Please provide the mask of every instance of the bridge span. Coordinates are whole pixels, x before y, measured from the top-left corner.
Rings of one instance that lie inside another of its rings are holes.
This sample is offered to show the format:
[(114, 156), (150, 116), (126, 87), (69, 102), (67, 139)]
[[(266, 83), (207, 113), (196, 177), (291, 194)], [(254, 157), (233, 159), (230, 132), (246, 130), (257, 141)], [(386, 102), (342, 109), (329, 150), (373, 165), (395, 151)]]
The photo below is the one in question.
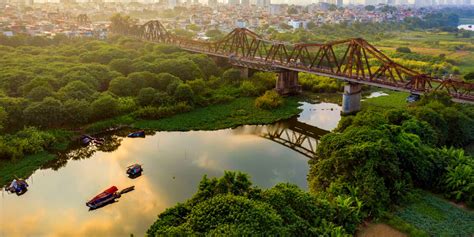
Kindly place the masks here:
[(248, 68), (263, 71), (268, 71), (278, 73), (278, 78), (275, 89), (282, 94), (299, 93), (302, 87), (298, 84), (298, 72), (304, 72), (338, 79), (347, 82), (343, 96), (343, 113), (351, 113), (360, 110), (361, 87), (362, 84), (419, 94), (423, 94), (435, 91), (446, 91), (456, 102), (467, 103), (474, 103), (474, 83), (453, 79), (440, 79), (410, 69), (395, 62), (362, 38), (355, 38), (325, 43), (301, 43), (293, 44), (268, 40), (245, 28), (239, 28), (235, 29), (222, 39), (214, 42), (188, 39), (169, 33), (161, 23), (156, 21), (150, 21), (139, 27), (138, 37), (149, 41), (174, 45), (188, 51), (229, 59), (232, 64), (241, 68), (248, 74)]

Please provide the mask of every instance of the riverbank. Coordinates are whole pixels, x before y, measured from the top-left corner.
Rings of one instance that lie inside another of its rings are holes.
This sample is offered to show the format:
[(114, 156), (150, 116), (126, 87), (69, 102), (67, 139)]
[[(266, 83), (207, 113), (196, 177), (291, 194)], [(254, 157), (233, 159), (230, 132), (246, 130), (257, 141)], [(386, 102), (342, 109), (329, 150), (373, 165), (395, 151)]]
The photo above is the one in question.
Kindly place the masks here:
[[(301, 111), (298, 107), (300, 98), (296, 97), (287, 97), (281, 107), (273, 110), (264, 110), (256, 108), (254, 105), (255, 98), (251, 97), (245, 97), (236, 99), (224, 104), (218, 104), (195, 109), (191, 111), (158, 120), (136, 120), (130, 115), (126, 115), (94, 123), (87, 126), (83, 130), (92, 134), (104, 132), (119, 127), (129, 127), (137, 129), (147, 129), (157, 131), (179, 131), (202, 130), (215, 130), (236, 127), (242, 125), (247, 125), (268, 124), (287, 119), (296, 115)], [(34, 155), (30, 155), (15, 161), (0, 161), (0, 186), (3, 186), (17, 176), (25, 178), (29, 176), (36, 170), (40, 168), (45, 164), (57, 158), (57, 154), (45, 152), (41, 152)], [(77, 136), (70, 141), (70, 143), (77, 141)], [(67, 147), (66, 143), (60, 146)]]

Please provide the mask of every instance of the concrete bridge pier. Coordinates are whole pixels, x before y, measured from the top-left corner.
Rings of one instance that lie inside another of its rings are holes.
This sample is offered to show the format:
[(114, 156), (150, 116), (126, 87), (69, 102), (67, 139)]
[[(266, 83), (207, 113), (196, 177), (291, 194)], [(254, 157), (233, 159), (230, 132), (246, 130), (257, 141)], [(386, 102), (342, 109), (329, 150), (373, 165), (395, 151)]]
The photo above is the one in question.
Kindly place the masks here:
[(361, 110), (361, 93), (362, 85), (358, 83), (349, 83), (344, 86), (344, 91), (342, 105), (342, 112), (340, 112), (344, 115), (352, 114), (357, 112)]
[(245, 67), (241, 67), (239, 68), (240, 72), (240, 77), (243, 79), (248, 79), (250, 76), (250, 69)]
[(296, 71), (284, 70), (285, 71), (278, 72), (278, 77), (275, 90), (280, 94), (283, 95), (293, 94), (297, 94), (302, 92), (302, 88), (300, 84), (299, 86), (298, 79), (298, 72)]

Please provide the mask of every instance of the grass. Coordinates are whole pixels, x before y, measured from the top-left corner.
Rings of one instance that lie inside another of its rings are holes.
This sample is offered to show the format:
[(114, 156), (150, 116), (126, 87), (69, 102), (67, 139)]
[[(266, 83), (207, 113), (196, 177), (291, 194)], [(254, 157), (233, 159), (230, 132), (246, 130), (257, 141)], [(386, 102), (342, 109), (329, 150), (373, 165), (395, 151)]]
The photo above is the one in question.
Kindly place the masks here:
[(0, 161), (0, 187), (6, 184), (16, 177), (29, 177), (33, 172), (44, 164), (52, 160), (56, 159), (56, 156), (45, 151), (34, 155), (30, 155), (16, 161)]
[(384, 108), (403, 108), (407, 106), (406, 98), (409, 96), (409, 93), (405, 92), (392, 91), (388, 90), (382, 90), (383, 92), (388, 94), (388, 96), (381, 96), (373, 98), (367, 98), (362, 101), (362, 104), (363, 108), (368, 108), (366, 107), (372, 106)]
[(387, 222), (390, 225), (395, 228), (405, 232), (411, 236), (472, 236), (474, 233), (474, 212), (462, 209), (430, 193), (423, 191), (418, 191), (412, 199), (411, 203), (395, 212)]
[(298, 98), (288, 97), (282, 107), (270, 111), (259, 109), (254, 106), (255, 98), (239, 98), (229, 103), (210, 106), (196, 109), (190, 112), (176, 115), (171, 117), (158, 120), (142, 120), (136, 122), (131, 126), (142, 129), (151, 129), (163, 131), (177, 131), (200, 130), (214, 130), (235, 127), (241, 125), (266, 124), (289, 118), (299, 113), (298, 104)]

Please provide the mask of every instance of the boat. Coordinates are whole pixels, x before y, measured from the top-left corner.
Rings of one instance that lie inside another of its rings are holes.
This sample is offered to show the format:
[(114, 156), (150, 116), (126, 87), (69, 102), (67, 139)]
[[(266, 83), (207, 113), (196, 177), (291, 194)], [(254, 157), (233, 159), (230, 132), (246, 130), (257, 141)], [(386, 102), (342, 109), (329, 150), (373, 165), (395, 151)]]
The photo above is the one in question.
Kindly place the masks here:
[(128, 134), (128, 137), (134, 138), (137, 137), (145, 137), (145, 131), (141, 130), (142, 131), (131, 132), (133, 133)]
[(14, 179), (11, 184), (7, 187), (4, 189), (8, 192), (12, 193), (16, 193), (17, 195), (21, 195), (28, 191), (28, 186), (29, 186), (25, 180), (21, 179)]
[(91, 143), (99, 145), (102, 145), (105, 140), (102, 138), (96, 138), (89, 135), (82, 135), (81, 138), (81, 143), (84, 145), (89, 145)]
[(92, 209), (95, 209), (105, 205), (111, 202), (120, 197), (120, 193), (118, 191), (117, 193), (118, 189), (116, 186), (112, 186), (106, 190), (96, 196), (86, 203), (87, 206)]
[(143, 169), (141, 165), (139, 164), (133, 164), (135, 165), (128, 166), (127, 169), (126, 173), (130, 176), (128, 177), (135, 177), (140, 176), (143, 171)]

